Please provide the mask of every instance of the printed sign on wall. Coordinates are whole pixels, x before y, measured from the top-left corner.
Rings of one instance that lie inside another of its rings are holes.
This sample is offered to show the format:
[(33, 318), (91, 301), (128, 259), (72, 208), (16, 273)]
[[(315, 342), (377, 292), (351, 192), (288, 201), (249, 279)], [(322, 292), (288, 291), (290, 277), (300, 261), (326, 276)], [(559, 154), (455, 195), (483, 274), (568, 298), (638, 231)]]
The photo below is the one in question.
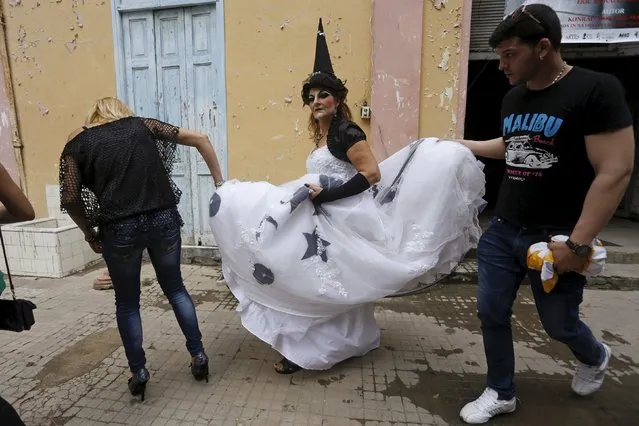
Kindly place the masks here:
[(614, 0), (534, 0), (530, 1), (512, 0), (505, 0), (505, 15), (510, 14), (520, 6), (524, 4), (541, 3), (551, 6), (557, 13), (562, 24), (563, 43), (618, 43), (639, 42), (639, 0), (626, 1)]

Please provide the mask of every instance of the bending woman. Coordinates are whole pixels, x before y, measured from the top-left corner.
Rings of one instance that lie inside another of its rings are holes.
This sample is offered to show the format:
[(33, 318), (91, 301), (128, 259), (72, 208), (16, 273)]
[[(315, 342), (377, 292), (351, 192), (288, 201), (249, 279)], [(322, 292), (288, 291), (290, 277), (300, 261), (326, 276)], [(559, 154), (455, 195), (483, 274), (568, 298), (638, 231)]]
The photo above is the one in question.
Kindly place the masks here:
[(60, 165), (61, 205), (84, 233), (87, 241), (96, 252), (101, 252), (106, 263), (115, 291), (117, 323), (132, 375), (128, 382), (131, 394), (143, 396), (149, 378), (143, 344), (142, 326), (139, 308), (140, 292), (140, 275), (143, 249), (147, 249), (160, 286), (171, 304), (179, 325), (186, 339), (186, 346), (192, 358), (191, 371), (196, 380), (208, 379), (208, 358), (204, 350), (194, 304), (183, 282), (180, 269), (182, 220), (177, 208), (181, 193), (172, 180), (171, 175), (177, 144), (198, 148), (218, 187), (223, 183), (220, 167), (215, 153), (207, 136), (153, 119), (136, 117), (126, 105), (113, 97), (98, 100), (91, 110), (84, 126), (71, 134), (61, 156)]

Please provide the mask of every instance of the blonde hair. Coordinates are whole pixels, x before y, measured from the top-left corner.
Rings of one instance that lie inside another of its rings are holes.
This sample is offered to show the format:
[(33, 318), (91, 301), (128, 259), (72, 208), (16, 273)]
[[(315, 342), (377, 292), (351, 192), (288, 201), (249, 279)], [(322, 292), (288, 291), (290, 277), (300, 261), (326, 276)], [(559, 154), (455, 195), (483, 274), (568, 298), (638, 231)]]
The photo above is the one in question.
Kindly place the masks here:
[(102, 124), (114, 121), (120, 119), (133, 116), (135, 115), (131, 109), (124, 103), (118, 99), (113, 97), (105, 97), (98, 100), (89, 111), (85, 121), (85, 125), (98, 124)]

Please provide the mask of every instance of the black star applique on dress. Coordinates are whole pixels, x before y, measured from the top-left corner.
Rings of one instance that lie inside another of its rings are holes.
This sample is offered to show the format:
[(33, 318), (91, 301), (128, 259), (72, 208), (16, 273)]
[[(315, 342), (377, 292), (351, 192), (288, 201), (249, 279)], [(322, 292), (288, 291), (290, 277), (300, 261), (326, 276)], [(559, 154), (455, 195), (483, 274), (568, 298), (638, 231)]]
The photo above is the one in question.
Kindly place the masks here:
[(313, 203), (314, 213), (313, 211), (313, 216), (318, 216), (322, 215), (323, 216), (330, 217), (331, 215), (320, 205), (322, 204)]
[(218, 193), (214, 193), (211, 197), (209, 204), (209, 217), (214, 217), (218, 212), (220, 208), (221, 202), (221, 198)]
[(272, 216), (268, 216), (266, 219), (266, 222), (271, 223), (275, 228), (277, 231), (278, 225), (278, 224)]
[(412, 161), (414, 154), (421, 144), (422, 140), (421, 140), (411, 143), (409, 153), (406, 159), (400, 169), (397, 175), (394, 179), (389, 188), (382, 192), (382, 197), (380, 201), (380, 205), (391, 203), (395, 198), (399, 190), (402, 181), (403, 175), (405, 170)]
[[(328, 175), (319, 175), (319, 185), (323, 190), (327, 190), (338, 187), (344, 184), (344, 181), (336, 177)], [(330, 217), (330, 214), (319, 204), (314, 202), (313, 205), (314, 209), (313, 216), (323, 216)]]
[[(317, 231), (316, 227), (312, 233), (302, 233), (306, 239), (307, 245), (306, 251), (302, 259), (303, 260), (310, 258), (314, 256), (320, 256), (321, 260), (325, 262), (328, 260), (326, 248), (331, 244), (327, 241), (321, 239)], [(320, 252), (320, 243), (322, 248), (321, 253)]]
[(253, 276), (259, 284), (266, 285), (271, 285), (274, 281), (274, 275), (272, 271), (264, 265), (257, 262), (254, 266)]
[(392, 185), (384, 195), (381, 200), (380, 203), (382, 205), (389, 203), (391, 203), (394, 199), (397, 193), (397, 187)]
[(379, 188), (378, 185), (372, 185), (370, 188), (370, 190), (373, 196), (373, 198), (376, 198), (379, 192)]
[(310, 189), (305, 186), (303, 186), (296, 191), (293, 196), (290, 200), (289, 203), (290, 203), (291, 213), (305, 200), (309, 198), (310, 194), (309, 190)]
[[(276, 231), (278, 227), (278, 224), (276, 220), (271, 216), (267, 216), (267, 217), (261, 220), (258, 229), (263, 229), (261, 228), (265, 221), (271, 224), (275, 227)], [(256, 239), (258, 239), (261, 237), (261, 233), (260, 230), (256, 231)]]

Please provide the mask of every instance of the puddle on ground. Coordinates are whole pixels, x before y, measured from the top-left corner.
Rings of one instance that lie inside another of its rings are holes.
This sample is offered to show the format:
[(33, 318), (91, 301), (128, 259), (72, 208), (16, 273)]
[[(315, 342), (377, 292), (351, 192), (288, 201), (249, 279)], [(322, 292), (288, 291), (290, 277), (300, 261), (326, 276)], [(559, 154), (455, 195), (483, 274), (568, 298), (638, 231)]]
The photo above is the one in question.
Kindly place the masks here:
[[(476, 285), (451, 285), (438, 288), (421, 295), (397, 298), (377, 304), (378, 309), (388, 310), (398, 313), (406, 313), (429, 317), (438, 325), (444, 328), (447, 335), (454, 335), (457, 329), (462, 329), (481, 336), (480, 321), (477, 315), (476, 306)], [(564, 344), (554, 341), (546, 334), (540, 321), (531, 291), (529, 287), (521, 287), (513, 307), (512, 327), (513, 339), (516, 343), (523, 344), (537, 352), (548, 356), (558, 361), (569, 362), (575, 358), (570, 351)], [(454, 353), (461, 353), (459, 348), (452, 351), (441, 349), (432, 352), (438, 355), (448, 356)], [(608, 333), (609, 338), (614, 335)]]
[[(212, 290), (194, 291), (193, 290), (189, 292), (193, 301), (196, 306), (206, 302), (216, 303), (221, 301), (220, 292)], [(172, 308), (167, 298), (166, 298), (162, 292), (159, 296), (160, 298), (157, 302), (152, 305), (165, 311), (171, 311)], [(225, 291), (222, 296), (226, 295)]]
[(419, 295), (399, 297), (380, 301), (376, 306), (379, 311), (388, 310), (398, 313), (404, 313), (432, 317), (438, 325), (442, 326), (449, 330), (448, 334), (452, 334), (455, 329), (462, 328), (475, 333), (480, 333), (479, 321), (477, 317), (475, 300), (476, 286), (472, 285), (452, 285), (432, 289), (425, 293)]
[[(605, 382), (601, 390), (591, 397), (576, 397), (570, 390), (570, 377), (557, 378), (553, 376), (527, 374), (526, 376), (517, 378), (519, 405), (516, 413), (497, 417), (491, 421), (491, 425), (525, 425), (542, 424), (546, 426), (619, 425), (631, 425), (639, 415), (639, 406), (636, 394), (639, 389), (639, 376), (632, 377), (621, 385), (609, 380)], [(453, 373), (414, 370), (417, 379), (413, 385), (407, 385), (397, 376), (389, 382), (386, 390), (381, 392), (386, 398), (399, 397), (407, 399), (416, 406), (428, 411), (431, 415), (440, 417), (449, 424), (460, 424), (459, 411), (464, 404), (479, 396), (484, 386), (484, 375), (466, 373), (462, 375)]]
[(458, 348), (450, 350), (449, 350), (441, 348), (440, 349), (436, 349), (431, 352), (434, 354), (443, 357), (447, 358), (449, 356), (455, 354), (461, 354), (465, 352), (463, 350)]
[(616, 354), (613, 348), (613, 353), (609, 363), (609, 369), (621, 375), (633, 374), (637, 374), (639, 371), (639, 365), (635, 362), (629, 357), (623, 354), (617, 353)]
[(333, 376), (327, 379), (318, 379), (317, 381), (321, 386), (328, 387), (330, 384), (339, 382), (345, 378), (345, 374), (341, 374), (338, 376)]
[[(629, 357), (614, 351), (610, 364), (610, 371), (602, 388), (596, 395), (584, 398), (574, 396), (570, 389), (571, 374), (542, 374), (529, 370), (518, 374), (516, 380), (520, 404), (516, 414), (499, 417), (491, 421), (491, 425), (517, 425), (542, 424), (546, 426), (635, 424), (639, 411), (638, 396), (639, 384), (638, 365)], [(412, 360), (415, 364), (424, 365), (423, 370), (409, 370), (387, 376), (387, 389), (381, 393), (387, 398), (401, 397), (409, 400), (415, 405), (451, 424), (460, 424), (459, 411), (464, 404), (479, 396), (485, 385), (485, 374), (440, 372), (431, 370), (427, 361)], [(460, 330), (467, 330), (480, 336), (480, 323), (476, 313), (476, 285), (456, 285), (437, 289), (422, 295), (398, 298), (380, 303), (378, 308), (395, 312), (426, 316), (450, 337)], [(521, 287), (513, 309), (513, 339), (517, 344), (524, 345), (541, 354), (551, 357), (553, 361), (572, 369), (568, 363), (574, 361), (574, 356), (566, 346), (549, 338), (541, 325), (530, 288)], [(619, 345), (631, 345), (624, 338), (604, 330), (603, 340)], [(436, 355), (444, 357), (464, 352), (460, 348), (442, 349), (431, 351)], [(464, 364), (478, 366), (477, 362), (467, 359)]]
[(100, 365), (103, 360), (108, 357), (121, 346), (121, 340), (117, 328), (108, 328), (89, 335), (67, 348), (45, 364), (44, 368), (40, 371), (36, 377), (40, 381), (38, 388), (48, 388), (60, 385), (72, 379), (83, 375), (91, 371)]
[(602, 336), (603, 340), (607, 343), (613, 342), (614, 343), (618, 343), (626, 345), (631, 345), (631, 343), (627, 341), (620, 336), (616, 334), (610, 332), (606, 330), (602, 330)]
[(221, 300), (220, 296), (224, 297), (227, 293), (222, 293), (222, 296), (219, 291), (207, 290), (203, 291), (192, 291), (191, 296), (195, 304), (199, 305), (206, 302), (212, 302), (210, 303), (220, 302)]

